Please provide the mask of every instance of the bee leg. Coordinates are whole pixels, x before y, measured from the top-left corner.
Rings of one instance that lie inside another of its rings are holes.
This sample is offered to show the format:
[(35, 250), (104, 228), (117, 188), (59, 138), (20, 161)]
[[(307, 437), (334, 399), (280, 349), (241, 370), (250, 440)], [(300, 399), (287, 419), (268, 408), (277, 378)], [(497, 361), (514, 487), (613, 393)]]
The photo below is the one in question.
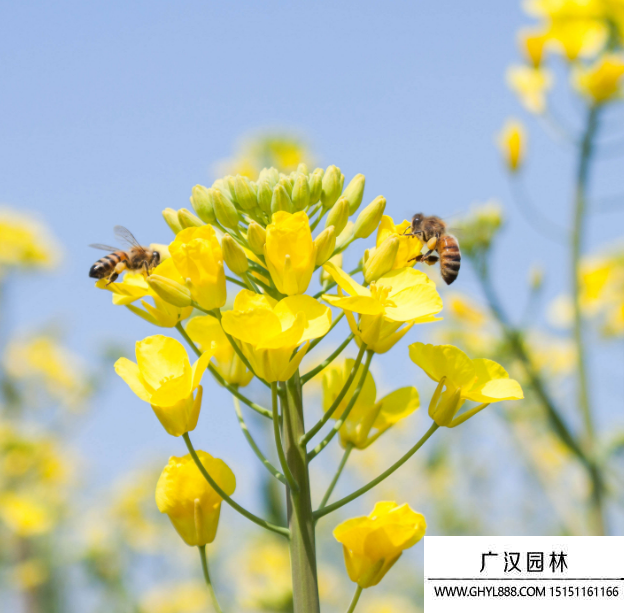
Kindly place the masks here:
[(124, 261), (120, 261), (115, 267), (114, 271), (109, 278), (109, 280), (107, 284), (107, 286), (115, 281), (119, 276), (126, 268), (126, 265)]
[(414, 261), (419, 262), (421, 262), (423, 258), (423, 255), (421, 254), (409, 259), (408, 262)]
[(114, 282), (119, 276), (120, 275), (116, 272), (113, 272), (109, 278), (108, 283), (105, 285), (107, 286)]
[(411, 232), (409, 233), (406, 231), (410, 229), (408, 227), (405, 232), (401, 235), (404, 236), (421, 236), (423, 235), (423, 231)]
[(427, 265), (431, 266), (438, 262), (439, 261), (439, 257), (435, 255), (432, 255), (425, 258), (423, 258), (423, 260)]
[(143, 261), (142, 265), (143, 273), (144, 277), (145, 277), (149, 276), (150, 272), (150, 267), (148, 262), (147, 261)]

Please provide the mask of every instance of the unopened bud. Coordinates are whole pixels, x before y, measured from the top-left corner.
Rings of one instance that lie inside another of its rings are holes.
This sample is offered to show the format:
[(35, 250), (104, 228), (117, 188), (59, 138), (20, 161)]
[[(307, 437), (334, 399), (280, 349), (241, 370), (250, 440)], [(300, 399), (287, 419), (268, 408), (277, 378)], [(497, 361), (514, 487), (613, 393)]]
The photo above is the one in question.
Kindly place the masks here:
[(178, 212), (171, 208), (167, 208), (162, 211), (163, 218), (172, 231), (176, 234), (183, 229), (178, 217)]
[(260, 171), (258, 178), (258, 182), (263, 181), (267, 181), (272, 189), (276, 185), (279, 180), (279, 173), (276, 168), (270, 167), (272, 168), (265, 168)]
[(319, 200), (321, 196), (322, 190), (322, 183), (324, 172), (322, 168), (317, 168), (309, 177), (308, 181), (310, 189), (310, 205), (316, 204)]
[(232, 272), (240, 276), (244, 274), (248, 270), (249, 266), (246, 253), (240, 245), (229, 234), (225, 234), (222, 239), (221, 246), (225, 263)]
[(380, 222), (384, 212), (386, 204), (386, 199), (382, 196), (378, 196), (366, 207), (361, 211), (357, 218), (355, 223), (354, 236), (356, 238), (366, 238), (372, 234), (377, 228)]
[(349, 201), (349, 213), (350, 215), (354, 214), (361, 204), (365, 186), (365, 176), (362, 174), (357, 174), (350, 182), (345, 190), (343, 196)]
[(342, 251), (353, 239), (354, 222), (348, 221), (345, 227), (342, 231), (337, 237), (336, 242), (336, 250)]
[(226, 179), (219, 179), (214, 182), (211, 187), (219, 191), (225, 196), (232, 201), (236, 200), (235, 199), (235, 194), (230, 190), (230, 186)]
[(257, 183), (257, 198), (259, 207), (261, 211), (265, 214), (270, 216), (271, 212), (271, 204), (273, 195), (273, 191), (271, 186), (268, 181), (264, 180)]
[(229, 175), (223, 178), (223, 185), (228, 190), (224, 194), (229, 197), (231, 201), (235, 204), (237, 204), (237, 198), (235, 184), (235, 176)]
[(296, 178), (293, 186), (292, 195), (292, 200), (295, 211), (301, 211), (307, 209), (310, 203), (310, 190), (307, 176), (303, 174), (299, 174)]
[(211, 189), (209, 192), (212, 198), (213, 205), (216, 218), (222, 226), (231, 229), (237, 229), (239, 222), (239, 216), (235, 206), (230, 199), (217, 189)]
[(183, 208), (178, 211), (178, 218), (180, 223), (183, 228), (194, 227), (200, 227), (206, 225), (199, 218), (187, 209)]
[(266, 230), (261, 225), (254, 221), (251, 221), (248, 228), (247, 239), (251, 251), (257, 255), (262, 255), (264, 252), (264, 246), (266, 242)]
[(322, 180), (322, 184), (321, 201), (324, 209), (327, 209), (334, 205), (340, 196), (343, 187), (344, 177), (339, 168), (331, 164), (326, 170)]
[(373, 250), (364, 266), (364, 278), (367, 283), (375, 281), (392, 269), (397, 255), (400, 243), (399, 236), (391, 235), (378, 247)]
[(235, 179), (235, 188), (237, 201), (241, 208), (246, 211), (252, 211), (258, 204), (255, 190), (250, 180), (246, 177), (238, 175)]
[(283, 186), (290, 197), (292, 196), (292, 192), (294, 183), (294, 180), (287, 176), (281, 175), (280, 180), (279, 179), (278, 184)]
[(347, 199), (341, 196), (329, 212), (326, 221), (326, 227), (333, 226), (335, 227), (336, 234), (340, 234), (345, 227), (347, 223), (349, 215), (349, 203)]
[(155, 274), (151, 274), (147, 279), (150, 286), (158, 296), (168, 303), (181, 308), (191, 306), (192, 299), (190, 289), (187, 287), (167, 277)]
[(297, 167), (296, 173), (299, 174), (308, 175), (309, 173), (307, 165), (304, 163), (299, 163)]
[(210, 190), (200, 184), (193, 187), (190, 201), (195, 211), (201, 220), (208, 224), (213, 224), (217, 221), (214, 212), (213, 202), (210, 194)]
[(271, 213), (275, 213), (279, 211), (285, 211), (291, 213), (293, 212), (293, 203), (283, 184), (278, 183), (274, 189), (271, 204)]
[(316, 248), (316, 257), (315, 264), (317, 267), (325, 263), (332, 255), (335, 249), (336, 243), (336, 234), (334, 226), (330, 226), (319, 234), (314, 241), (314, 244)]

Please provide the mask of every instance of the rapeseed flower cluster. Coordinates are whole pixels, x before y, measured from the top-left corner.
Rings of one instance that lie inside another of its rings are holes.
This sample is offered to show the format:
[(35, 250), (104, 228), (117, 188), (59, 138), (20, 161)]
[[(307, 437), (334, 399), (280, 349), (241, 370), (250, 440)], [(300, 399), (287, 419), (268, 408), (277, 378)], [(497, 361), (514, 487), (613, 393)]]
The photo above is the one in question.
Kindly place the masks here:
[[(416, 326), (437, 322), (444, 305), (433, 280), (414, 265), (425, 244), (410, 232), (409, 220), (395, 221), (385, 213), (386, 199), (379, 195), (364, 206), (365, 177), (357, 174), (349, 183), (336, 165), (311, 171), (301, 163), (290, 173), (279, 173), (274, 167), (259, 171), (254, 181), (242, 173), (220, 179), (211, 186), (194, 186), (190, 200), (193, 209), (165, 210), (162, 215), (176, 236), (164, 250), (161, 263), (146, 275), (130, 273), (116, 283), (98, 282), (98, 286), (112, 292), (114, 304), (128, 306), (133, 313), (162, 328), (175, 328), (197, 358), (193, 365), (179, 340), (158, 333), (136, 343), (136, 362), (120, 357), (114, 368), (141, 400), (148, 402), (168, 434), (182, 436), (190, 454), (170, 459), (155, 488), (158, 510), (167, 515), (185, 543), (199, 548), (206, 579), (210, 584), (206, 548), (216, 537), (222, 501), (259, 526), (289, 538), (292, 564), (292, 590), (281, 590), (278, 599), (292, 599), (295, 612), (303, 611), (303, 599), (318, 601), (318, 593), (304, 593), (316, 570), (296, 552), (314, 521), (346, 503), (346, 498), (330, 505), (329, 499), (352, 449), (364, 450), (420, 407), (420, 395), (415, 386), (400, 387), (379, 399), (369, 365), (375, 356), (387, 353)], [(278, 465), (267, 459), (254, 439), (239, 405), (234, 404), (244, 436), (266, 469), (283, 484), (298, 519), (287, 526), (276, 525), (252, 513), (233, 499), (237, 479), (226, 462), (194, 447), (189, 434), (197, 428), (207, 395), (203, 393), (205, 370), (240, 401), (272, 422)], [(454, 427), (496, 401), (522, 398), (522, 391), (501, 366), (489, 360), (472, 360), (456, 347), (414, 344), (410, 348), (410, 357), (438, 386), (429, 405), (431, 428), (388, 473), (393, 472), (416, 451), (439, 426)], [(343, 546), (348, 574), (360, 590), (377, 584), (405, 550), (420, 540), (426, 530), (423, 516), (396, 502), (379, 502), (370, 516), (346, 521), (333, 532)], [(346, 454), (318, 509), (312, 509), (308, 464), (337, 436)], [(303, 358), (335, 328), (344, 315), (346, 339), (322, 364), (306, 373), (300, 372)], [(308, 430), (303, 425), (303, 386), (322, 372), (324, 416)], [(270, 389), (271, 404), (267, 409), (247, 396), (247, 388), (254, 380)], [(342, 269), (342, 254), (353, 244), (362, 244), (360, 264), (350, 273)], [(358, 359), (337, 359), (353, 339)], [(488, 213), (493, 234), (498, 226), (495, 212)], [(309, 441), (323, 430), (323, 438), (312, 446)], [(459, 413), (465, 401), (479, 404)]]

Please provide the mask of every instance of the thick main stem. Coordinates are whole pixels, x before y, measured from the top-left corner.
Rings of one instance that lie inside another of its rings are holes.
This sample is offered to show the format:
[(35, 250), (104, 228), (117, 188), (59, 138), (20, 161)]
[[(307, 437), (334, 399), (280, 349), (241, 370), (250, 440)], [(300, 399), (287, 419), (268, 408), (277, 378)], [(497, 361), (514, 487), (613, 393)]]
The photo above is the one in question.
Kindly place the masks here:
[(586, 208), (587, 190), (593, 150), (598, 127), (599, 107), (594, 105), (589, 111), (585, 130), (580, 148), (576, 180), (574, 202), (574, 217), (571, 241), (571, 259), (572, 291), (574, 314), (574, 339), (576, 347), (578, 380), (579, 382), (578, 397), (585, 428), (585, 441), (592, 463), (591, 475), (592, 479), (592, 510), (591, 517), (593, 530), (597, 534), (605, 534), (603, 502), (603, 488), (595, 462), (596, 449), (595, 432), (590, 401), (582, 314), (580, 299), (580, 263), (582, 248), (582, 239), (586, 229)]
[(312, 508), (309, 475), (305, 444), (299, 442), (305, 434), (301, 380), (298, 371), (287, 383), (281, 398), (283, 419), (283, 442), (285, 455), (292, 475), (298, 486), (297, 492), (287, 487), (287, 512), (290, 531), (290, 546), (293, 592), (294, 613), (320, 613), (316, 559), (315, 528)]

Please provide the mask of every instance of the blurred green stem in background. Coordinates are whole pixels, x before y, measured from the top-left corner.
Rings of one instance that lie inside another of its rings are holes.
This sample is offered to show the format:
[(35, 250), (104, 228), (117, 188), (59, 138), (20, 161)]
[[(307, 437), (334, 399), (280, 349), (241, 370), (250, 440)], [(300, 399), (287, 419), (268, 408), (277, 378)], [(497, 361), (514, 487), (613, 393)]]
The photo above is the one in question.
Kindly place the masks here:
[(210, 578), (207, 558), (206, 553), (206, 546), (204, 545), (198, 547), (200, 554), (203, 572), (204, 577), (210, 593), (214, 608), (217, 613), (223, 613), (218, 601), (215, 591)]

